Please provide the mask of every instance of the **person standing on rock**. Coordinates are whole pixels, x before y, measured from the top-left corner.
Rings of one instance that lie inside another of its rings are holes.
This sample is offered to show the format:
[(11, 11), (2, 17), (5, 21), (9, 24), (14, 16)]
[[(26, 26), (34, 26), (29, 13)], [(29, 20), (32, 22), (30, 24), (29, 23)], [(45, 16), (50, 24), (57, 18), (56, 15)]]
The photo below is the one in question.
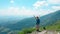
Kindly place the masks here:
[(36, 31), (40, 32), (39, 29), (40, 21), (39, 16), (35, 16), (37, 17), (33, 16), (35, 17), (36, 21)]

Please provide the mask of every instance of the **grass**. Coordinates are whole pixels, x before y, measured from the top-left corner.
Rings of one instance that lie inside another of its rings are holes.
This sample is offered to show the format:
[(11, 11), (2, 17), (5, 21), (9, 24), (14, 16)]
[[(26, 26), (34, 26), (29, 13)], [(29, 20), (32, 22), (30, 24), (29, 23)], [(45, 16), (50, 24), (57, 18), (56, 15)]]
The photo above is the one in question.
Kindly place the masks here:
[(24, 34), (31, 33), (36, 30), (34, 29), (36, 28), (31, 28), (27, 29), (28, 28), (24, 29), (23, 30), (18, 33), (20, 34)]
[[(60, 33), (60, 20), (58, 20), (55, 24), (44, 27), (47, 29), (45, 30), (52, 30), (59, 31)], [(33, 28), (25, 28), (27, 29), (23, 29), (23, 30), (18, 33), (20, 34), (24, 34), (31, 33), (37, 29)], [(44, 30), (42, 26), (40, 27), (40, 31), (43, 31)]]
[(48, 26), (46, 26), (46, 29), (49, 30), (60, 30), (60, 20), (58, 20), (55, 24)]

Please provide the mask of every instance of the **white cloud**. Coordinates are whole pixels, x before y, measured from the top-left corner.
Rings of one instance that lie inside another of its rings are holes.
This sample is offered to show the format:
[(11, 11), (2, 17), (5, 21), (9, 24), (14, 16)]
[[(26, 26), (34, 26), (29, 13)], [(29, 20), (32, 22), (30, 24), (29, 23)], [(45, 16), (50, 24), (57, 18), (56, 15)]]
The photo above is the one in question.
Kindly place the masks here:
[(42, 16), (55, 12), (54, 10), (48, 10), (40, 9), (38, 12), (39, 15)]
[(14, 3), (14, 0), (11, 0), (10, 3)]
[(56, 4), (60, 4), (60, 0), (46, 0), (49, 2), (47, 3)]
[(60, 6), (52, 6), (52, 9), (56, 10), (60, 10)]
[(39, 16), (37, 15), (43, 16), (53, 12), (54, 12), (56, 11), (50, 10), (45, 10), (41, 9), (37, 11), (38, 10), (33, 10), (27, 9), (24, 7), (21, 8), (21, 9), (17, 7), (10, 7), (9, 9), (3, 10), (0, 11), (0, 15), (13, 15), (26, 16), (33, 16), (34, 15)]
[(32, 5), (36, 8), (43, 6), (47, 6), (48, 4), (47, 5), (46, 1), (38, 1)]
[(29, 10), (27, 9), (22, 7), (22, 9), (20, 9), (17, 7), (9, 7), (11, 8), (4, 10), (3, 8), (4, 11), (1, 10), (0, 13), (0, 15), (15, 15), (26, 16), (31, 16), (35, 13), (31, 10)]
[[(57, 10), (60, 10), (60, 6), (51, 6), (52, 4), (59, 4), (60, 3), (60, 0), (43, 0), (43, 1), (38, 1), (33, 4), (34, 7), (34, 9), (36, 9), (35, 11), (37, 12), (37, 14), (39, 14), (40, 16), (43, 16), (57, 11)], [(41, 7), (46, 6), (47, 7), (46, 9), (43, 9)], [(39, 11), (36, 11), (36, 10), (39, 10)], [(50, 8), (48, 8), (49, 6)], [(48, 8), (48, 9), (47, 8)], [(47, 10), (46, 10), (47, 9)]]

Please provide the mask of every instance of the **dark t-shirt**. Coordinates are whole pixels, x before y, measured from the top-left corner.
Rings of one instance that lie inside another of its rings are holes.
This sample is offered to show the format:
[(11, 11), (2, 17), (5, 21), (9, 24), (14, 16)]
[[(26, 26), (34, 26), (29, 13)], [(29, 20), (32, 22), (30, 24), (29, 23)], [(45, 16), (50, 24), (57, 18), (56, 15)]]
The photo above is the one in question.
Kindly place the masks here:
[(36, 19), (36, 24), (40, 24), (40, 19), (38, 19), (40, 18)]

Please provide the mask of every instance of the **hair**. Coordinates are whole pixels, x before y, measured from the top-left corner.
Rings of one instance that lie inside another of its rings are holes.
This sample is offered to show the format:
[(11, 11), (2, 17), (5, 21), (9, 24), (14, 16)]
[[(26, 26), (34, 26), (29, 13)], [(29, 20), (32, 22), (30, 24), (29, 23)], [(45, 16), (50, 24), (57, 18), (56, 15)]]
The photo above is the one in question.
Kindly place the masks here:
[(38, 16), (35, 18), (40, 18)]

